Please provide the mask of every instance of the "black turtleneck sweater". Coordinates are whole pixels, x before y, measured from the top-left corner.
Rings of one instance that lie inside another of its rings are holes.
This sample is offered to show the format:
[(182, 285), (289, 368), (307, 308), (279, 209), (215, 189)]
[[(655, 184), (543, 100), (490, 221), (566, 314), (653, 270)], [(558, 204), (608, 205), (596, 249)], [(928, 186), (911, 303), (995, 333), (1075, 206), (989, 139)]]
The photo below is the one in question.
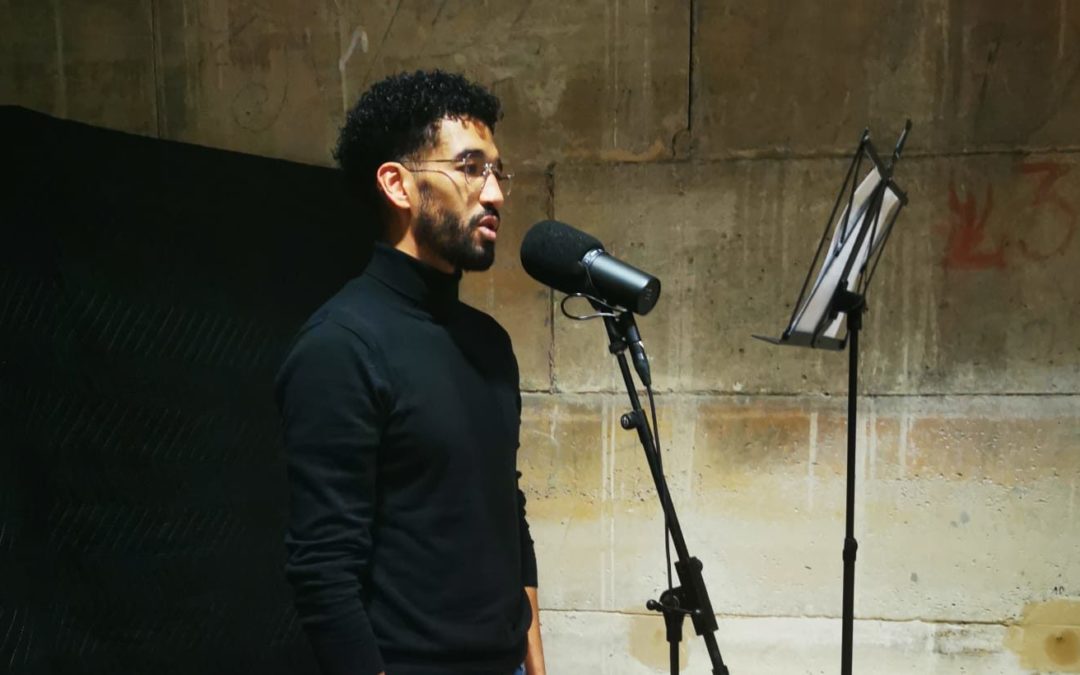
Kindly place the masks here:
[(283, 423), (291, 497), (286, 574), (295, 591), (297, 610), (324, 673), (358, 675), (510, 674), (523, 658), (532, 611), (523, 587), (536, 585), (536, 565), (516, 469), (520, 419), (518, 371), (508, 335), (491, 317), (458, 301), (458, 275), (446, 275), (388, 246), (378, 245), (368, 268), (317, 311), (302, 328), (279, 373), (275, 389)]

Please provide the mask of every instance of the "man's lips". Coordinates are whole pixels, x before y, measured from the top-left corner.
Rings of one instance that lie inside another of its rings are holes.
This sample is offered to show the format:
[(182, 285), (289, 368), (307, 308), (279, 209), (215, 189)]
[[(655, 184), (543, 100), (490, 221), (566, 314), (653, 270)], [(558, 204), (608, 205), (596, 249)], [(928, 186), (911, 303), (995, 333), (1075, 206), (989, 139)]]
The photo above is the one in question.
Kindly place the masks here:
[(491, 241), (495, 241), (497, 237), (497, 231), (499, 227), (499, 217), (489, 215), (483, 217), (478, 221), (477, 226), (478, 230), (482, 237)]

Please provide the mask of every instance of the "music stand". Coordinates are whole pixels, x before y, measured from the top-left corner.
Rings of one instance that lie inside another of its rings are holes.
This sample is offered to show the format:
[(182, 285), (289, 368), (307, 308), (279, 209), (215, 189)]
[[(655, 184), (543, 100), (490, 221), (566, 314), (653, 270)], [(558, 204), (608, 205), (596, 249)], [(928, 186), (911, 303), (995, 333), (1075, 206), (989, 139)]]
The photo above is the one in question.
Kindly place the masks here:
[[(912, 126), (908, 119), (888, 162), (883, 162), (871, 142), (869, 130), (864, 130), (854, 154), (787, 327), (779, 338), (753, 336), (772, 344), (841, 351), (849, 345), (847, 440), (846, 526), (843, 553), (843, 599), (841, 675), (851, 675), (855, 562), (858, 545), (854, 535), (854, 519), (859, 337), (866, 305), (866, 292), (901, 208), (907, 204), (907, 195), (893, 182), (893, 171)], [(864, 160), (871, 165), (862, 181), (858, 181)], [(846, 203), (840, 219), (832, 223), (846, 195)], [(831, 228), (833, 233), (827, 254), (821, 257)], [(814, 286), (807, 292), (815, 268), (818, 272)]]

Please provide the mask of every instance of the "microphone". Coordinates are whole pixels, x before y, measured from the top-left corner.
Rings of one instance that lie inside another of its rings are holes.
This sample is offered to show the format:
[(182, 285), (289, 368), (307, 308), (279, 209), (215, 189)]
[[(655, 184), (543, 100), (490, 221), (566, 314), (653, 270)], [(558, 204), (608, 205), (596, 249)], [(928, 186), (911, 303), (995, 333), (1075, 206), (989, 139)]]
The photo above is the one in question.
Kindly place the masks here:
[(546, 220), (535, 224), (525, 235), (520, 252), (522, 264), (527, 273), (541, 283), (568, 294), (581, 293), (601, 300), (610, 305), (626, 309), (631, 313), (623, 316), (625, 340), (630, 350), (635, 369), (646, 387), (651, 386), (651, 375), (648, 360), (632, 313), (645, 315), (654, 307), (659, 297), (661, 285), (658, 279), (608, 254), (599, 240), (586, 233), (558, 221)]
[(607, 253), (600, 241), (588, 234), (558, 221), (546, 220), (535, 224), (525, 235), (520, 252), (522, 265), (527, 273), (541, 283), (568, 294), (584, 294), (643, 316), (652, 310), (659, 298), (661, 285), (657, 278)]

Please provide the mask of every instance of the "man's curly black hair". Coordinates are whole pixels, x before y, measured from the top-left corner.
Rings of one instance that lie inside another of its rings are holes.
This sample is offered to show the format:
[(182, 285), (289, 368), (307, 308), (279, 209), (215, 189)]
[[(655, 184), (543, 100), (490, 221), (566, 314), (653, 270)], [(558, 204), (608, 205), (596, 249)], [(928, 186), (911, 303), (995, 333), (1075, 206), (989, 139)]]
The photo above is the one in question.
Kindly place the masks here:
[(363, 205), (374, 210), (376, 219), (381, 218), (375, 175), (378, 166), (388, 161), (401, 161), (436, 143), (440, 120), (444, 118), (470, 118), (484, 123), (493, 131), (502, 114), (500, 100), (482, 86), (471, 82), (463, 76), (438, 70), (393, 75), (373, 84), (361, 97), (348, 114), (333, 155)]

